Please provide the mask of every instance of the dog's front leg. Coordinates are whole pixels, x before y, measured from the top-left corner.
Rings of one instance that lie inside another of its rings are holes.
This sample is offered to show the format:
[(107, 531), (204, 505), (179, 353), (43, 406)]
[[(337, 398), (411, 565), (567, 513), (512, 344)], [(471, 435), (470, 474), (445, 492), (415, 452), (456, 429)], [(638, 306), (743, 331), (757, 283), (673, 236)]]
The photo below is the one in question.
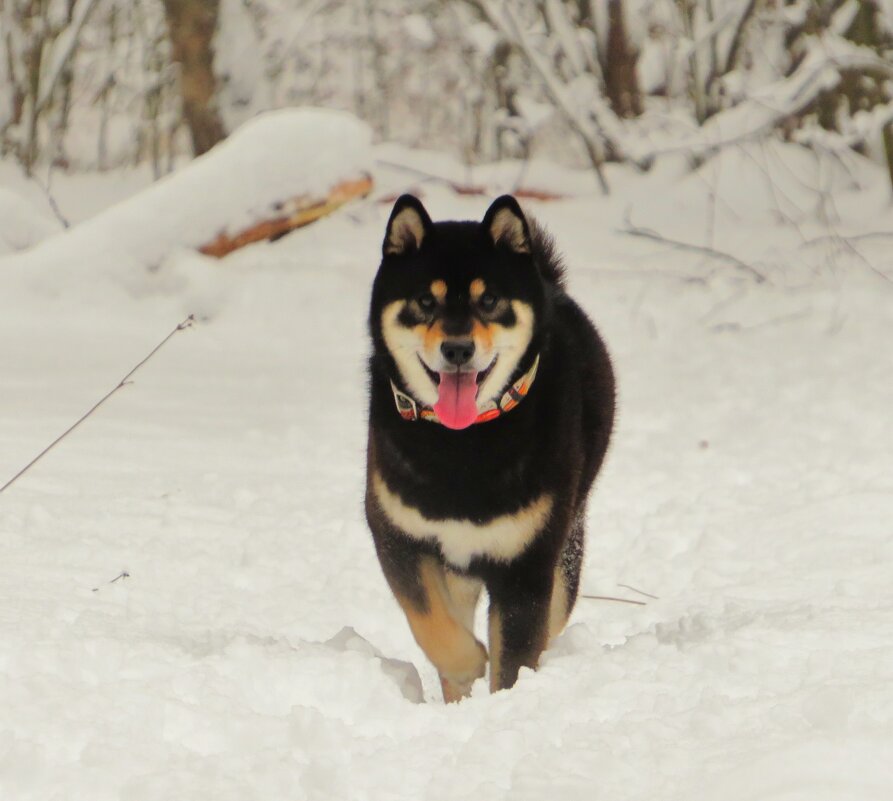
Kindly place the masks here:
[(397, 596), (417, 642), (439, 673), (444, 699), (447, 703), (458, 701), (469, 695), (474, 681), (484, 675), (487, 661), (487, 651), (462, 620), (463, 614), (449, 591), (443, 564), (436, 557), (426, 556), (419, 560), (417, 569), (418, 586), (422, 593), (413, 598)]
[(393, 532), (380, 531), (376, 540), (380, 559), (386, 578), (408, 621), (415, 640), (438, 671), (445, 702), (456, 702), (469, 695), (474, 681), (486, 674), (487, 650), (473, 635), (473, 613), (478, 594), (461, 585), (457, 577), (449, 576), (442, 563), (436, 556), (422, 552), (414, 542)]
[(534, 560), (526, 559), (516, 565), (508, 565), (486, 585), (490, 596), (489, 621), (490, 682), (491, 692), (513, 687), (522, 667), (536, 668), (539, 658), (547, 643), (549, 614), (554, 578), (554, 566), (550, 563), (538, 563)]

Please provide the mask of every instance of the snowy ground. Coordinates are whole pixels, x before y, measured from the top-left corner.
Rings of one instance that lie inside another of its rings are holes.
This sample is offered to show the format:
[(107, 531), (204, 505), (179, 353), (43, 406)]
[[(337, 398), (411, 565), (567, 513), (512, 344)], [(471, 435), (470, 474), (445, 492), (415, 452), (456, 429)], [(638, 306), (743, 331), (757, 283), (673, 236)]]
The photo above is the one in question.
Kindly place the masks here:
[[(489, 697), (482, 681), (470, 700), (449, 708), (382, 579), (363, 519), (365, 308), (388, 207), (370, 200), (272, 244), (250, 247), (219, 263), (179, 252), (151, 273), (72, 248), (67, 260), (38, 265), (22, 255), (0, 259), (0, 484), (93, 403), (189, 312), (201, 322), (176, 336), (111, 402), (0, 498), (0, 798), (10, 801), (229, 799), (584, 799), (670, 801), (888, 801), (893, 795), (893, 287), (876, 269), (893, 275), (890, 236), (838, 237), (893, 230), (884, 176), (856, 163), (848, 176), (791, 149), (736, 150), (693, 176), (669, 164), (644, 179), (616, 171), (612, 197), (600, 198), (589, 179), (537, 164), (529, 179), (551, 189), (573, 184), (578, 199), (527, 206), (552, 229), (568, 261), (571, 290), (599, 324), (617, 365), (620, 412), (612, 449), (591, 504), (584, 593), (646, 600), (647, 606), (584, 599), (538, 673), (525, 672), (514, 690)], [(376, 172), (380, 195), (417, 187), (434, 217), (480, 218), (490, 197), (464, 197), (390, 166)], [(75, 219), (140, 181), (55, 177), (63, 212)], [(618, 233), (626, 218), (661, 235), (729, 251), (770, 278), (761, 285), (730, 263)], [(382, 147), (379, 157), (450, 172), (446, 160)], [(499, 192), (518, 166), (473, 175)]]

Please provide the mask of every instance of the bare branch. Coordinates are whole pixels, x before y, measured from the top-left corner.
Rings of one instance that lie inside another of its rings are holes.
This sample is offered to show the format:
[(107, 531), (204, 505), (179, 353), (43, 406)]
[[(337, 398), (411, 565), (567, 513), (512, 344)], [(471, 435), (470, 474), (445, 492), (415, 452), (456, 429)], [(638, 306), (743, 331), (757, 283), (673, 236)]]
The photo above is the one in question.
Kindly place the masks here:
[(30, 176), (31, 180), (42, 190), (51, 209), (58, 220), (66, 229), (70, 228), (70, 222), (62, 213), (52, 193), (51, 188), (53, 166), (51, 162), (48, 172), (46, 184), (44, 184), (32, 173)]
[(641, 590), (634, 587), (630, 585), (622, 583), (618, 583), (617, 587), (620, 587), (628, 589), (643, 596), (651, 598), (655, 600), (659, 600), (659, 596), (654, 595)]
[(609, 601), (644, 606), (648, 603), (641, 601), (621, 598), (609, 596), (591, 595), (581, 593), (578, 597), (587, 599)]
[(113, 395), (121, 389), (131, 383), (129, 379), (147, 362), (177, 333), (192, 326), (194, 322), (194, 315), (190, 315), (179, 324), (138, 363), (124, 376), (118, 384), (98, 401), (92, 407), (64, 432), (46, 447), (10, 479), (0, 487), (0, 495), (29, 470), (42, 458), (88, 418)]
[(675, 240), (665, 237), (653, 231), (628, 224), (628, 228), (616, 229), (619, 233), (655, 241), (681, 250), (703, 254), (730, 263), (739, 270), (746, 273), (758, 283), (763, 283), (767, 281), (766, 276), (747, 263), (730, 254), (713, 248)]
[(734, 69), (742, 40), (744, 30), (756, 7), (756, 0), (748, 0), (744, 9), (738, 19), (730, 41), (729, 47), (726, 55), (724, 67), (724, 73), (729, 73)]
[(46, 75), (42, 77), (39, 93), (36, 102), (36, 107), (38, 111), (42, 110), (49, 101), (62, 73), (75, 52), (81, 31), (97, 1), (95, 0), (82, 0), (74, 7), (71, 23), (58, 38), (54, 44), (51, 60)]
[[(480, 0), (477, 5), (497, 30), (508, 40), (515, 44), (541, 78), (545, 89), (557, 105), (568, 122), (582, 139), (603, 193), (608, 195), (610, 190), (602, 169), (605, 156), (603, 140), (607, 138), (598, 120), (593, 117), (590, 124), (580, 115), (561, 80), (554, 72), (529, 39), (520, 22), (508, 3), (504, 3), (501, 8), (502, 14), (487, 0)], [(619, 143), (612, 140), (610, 145), (620, 154)]]

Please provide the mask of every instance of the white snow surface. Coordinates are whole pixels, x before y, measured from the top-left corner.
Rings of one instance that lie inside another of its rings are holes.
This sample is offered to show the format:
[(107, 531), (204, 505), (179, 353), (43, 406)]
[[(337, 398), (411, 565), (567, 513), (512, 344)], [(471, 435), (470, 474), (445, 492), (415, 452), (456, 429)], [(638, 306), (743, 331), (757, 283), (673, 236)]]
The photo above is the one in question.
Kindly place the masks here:
[[(893, 302), (890, 205), (884, 175), (858, 159), (838, 170), (791, 145), (734, 149), (693, 173), (667, 162), (647, 177), (610, 169), (611, 197), (574, 190), (571, 200), (526, 205), (554, 234), (567, 262), (570, 291), (599, 325), (617, 367), (619, 415), (611, 450), (590, 505), (583, 593), (647, 601), (645, 606), (581, 598), (565, 633), (513, 690), (490, 696), (483, 680), (461, 705), (443, 706), (434, 670), (425, 662), (382, 578), (363, 516), (367, 303), (389, 206), (369, 199), (273, 243), (252, 246), (217, 263), (168, 246), (170, 226), (209, 227), (214, 217), (162, 182), (31, 250), (0, 261), (0, 485), (95, 402), (189, 312), (199, 324), (174, 336), (111, 400), (0, 497), (0, 796), (4, 801), (232, 799), (587, 799), (659, 801), (886, 801), (893, 796)], [(433, 218), (481, 218), (491, 198), (459, 195), (430, 179), (419, 186)], [(728, 252), (768, 276), (761, 284), (727, 261), (618, 233), (627, 221), (670, 238)], [(181, 174), (213, 206), (222, 177), (200, 162)], [(380, 196), (410, 187), (413, 174), (380, 165), (375, 174)], [(227, 184), (254, 198), (266, 191), (247, 170)], [(539, 188), (561, 189), (562, 170), (537, 166)], [(487, 186), (521, 172), (516, 165), (487, 172)], [(426, 158), (403, 152), (403, 162), (421, 170)], [(284, 137), (279, 164), (294, 168)]]
[(221, 231), (233, 235), (256, 222), (281, 215), (282, 206), (298, 197), (323, 200), (330, 189), (342, 180), (358, 178), (371, 171), (371, 129), (347, 112), (312, 108), (289, 108), (263, 114), (250, 120), (214, 149), (132, 198), (123, 201), (55, 237), (49, 238), (20, 258), (21, 266), (36, 273), (65, 273), (67, 282), (81, 281), (85, 265), (100, 262), (132, 291), (140, 292), (146, 267), (156, 271), (173, 251), (210, 243)]
[(45, 238), (59, 231), (62, 227), (61, 223), (44, 213), (42, 209), (33, 204), (18, 194), (0, 185), (0, 255), (29, 248), (35, 245)]

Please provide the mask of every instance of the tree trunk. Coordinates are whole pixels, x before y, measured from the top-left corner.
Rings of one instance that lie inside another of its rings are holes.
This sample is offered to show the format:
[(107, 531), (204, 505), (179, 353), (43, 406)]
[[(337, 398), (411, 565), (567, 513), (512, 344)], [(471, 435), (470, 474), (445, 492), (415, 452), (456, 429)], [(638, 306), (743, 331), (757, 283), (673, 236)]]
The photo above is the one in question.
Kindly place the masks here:
[(623, 15), (623, 0), (609, 0), (608, 5), (609, 26), (608, 31), (607, 55), (602, 65), (604, 76), (606, 93), (614, 113), (623, 118), (638, 117), (642, 112), (642, 105), (636, 72), (637, 54), (630, 44), (626, 33)]
[(199, 155), (209, 150), (226, 136), (216, 103), (216, 82), (213, 70), (213, 39), (217, 25), (219, 0), (163, 0), (174, 60), (181, 66), (179, 77), (183, 114), (190, 131), (194, 155)]

